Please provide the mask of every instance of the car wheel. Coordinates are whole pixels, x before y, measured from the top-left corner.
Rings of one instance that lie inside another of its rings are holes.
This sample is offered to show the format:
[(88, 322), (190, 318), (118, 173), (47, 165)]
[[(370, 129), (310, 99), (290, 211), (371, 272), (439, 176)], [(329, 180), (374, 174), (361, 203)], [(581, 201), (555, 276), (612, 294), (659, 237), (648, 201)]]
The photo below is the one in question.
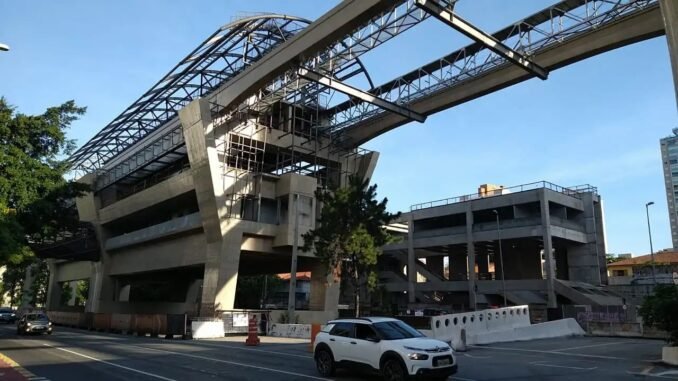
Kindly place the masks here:
[(333, 357), (331, 352), (327, 349), (320, 349), (316, 352), (315, 357), (316, 367), (319, 373), (324, 377), (328, 377), (334, 375), (335, 371), (335, 366)]
[(396, 359), (389, 359), (384, 362), (381, 372), (383, 377), (385, 381), (403, 381), (407, 379), (407, 375), (406, 371), (401, 362)]

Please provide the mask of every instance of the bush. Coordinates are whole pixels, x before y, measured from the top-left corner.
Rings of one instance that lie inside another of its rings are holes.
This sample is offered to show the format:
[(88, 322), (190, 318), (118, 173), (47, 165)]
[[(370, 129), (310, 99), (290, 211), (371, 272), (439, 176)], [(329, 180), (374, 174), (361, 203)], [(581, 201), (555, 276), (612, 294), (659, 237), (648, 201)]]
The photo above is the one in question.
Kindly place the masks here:
[(646, 297), (641, 306), (639, 312), (645, 324), (656, 327), (667, 332), (669, 334), (667, 341), (671, 346), (678, 346), (678, 286), (674, 285), (659, 285), (655, 287), (654, 294)]

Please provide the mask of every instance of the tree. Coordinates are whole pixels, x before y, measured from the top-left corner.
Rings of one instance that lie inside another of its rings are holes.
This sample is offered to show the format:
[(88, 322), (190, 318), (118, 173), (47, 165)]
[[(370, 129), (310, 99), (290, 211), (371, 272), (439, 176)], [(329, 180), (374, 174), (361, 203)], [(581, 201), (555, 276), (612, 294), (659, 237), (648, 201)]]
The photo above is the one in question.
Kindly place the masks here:
[(285, 282), (277, 276), (265, 275), (257, 275), (253, 276), (239, 276), (236, 289), (236, 304), (238, 308), (249, 309), (255, 309), (262, 308), (261, 304), (262, 300), (266, 302), (268, 295), (283, 287)]
[(89, 287), (90, 285), (89, 280), (78, 280), (76, 286), (75, 305), (81, 307), (85, 306), (88, 298), (89, 292)]
[(328, 270), (334, 277), (334, 281), (346, 280), (353, 286), (356, 317), (360, 315), (360, 290), (366, 286), (371, 292), (377, 285), (377, 277), (374, 270), (382, 246), (395, 239), (384, 227), (399, 216), (386, 211), (387, 201), (386, 197), (380, 202), (376, 200), (376, 185), (369, 186), (369, 179), (364, 180), (356, 176), (350, 176), (347, 187), (316, 191), (316, 198), (322, 205), (321, 215), (316, 228), (303, 235), (304, 243), (302, 250), (311, 251), (327, 266)]
[[(70, 167), (64, 157), (70, 154), (75, 146), (73, 141), (66, 138), (65, 132), (74, 121), (85, 112), (85, 108), (76, 106), (74, 102), (70, 101), (56, 107), (48, 108), (42, 115), (26, 115), (16, 112), (15, 108), (9, 105), (4, 98), (0, 98), (0, 264), (10, 264), (19, 265), (33, 256), (31, 245), (55, 239), (62, 231), (72, 229), (78, 224), (77, 214), (72, 203), (73, 198), (88, 190), (87, 185), (65, 180), (64, 176)], [(35, 296), (42, 298), (38, 291)]]
[(644, 323), (650, 326), (655, 326), (660, 329), (666, 331), (669, 335), (667, 341), (673, 346), (678, 346), (678, 286), (674, 285), (657, 285), (654, 289), (654, 294), (647, 296), (644, 300), (639, 310), (639, 313), (643, 319)]
[(606, 254), (606, 263), (609, 264), (613, 263), (618, 262), (625, 259), (614, 255), (615, 254)]
[(60, 301), (60, 306), (67, 306), (72, 298), (73, 294), (71, 286), (69, 282), (65, 282), (61, 284)]

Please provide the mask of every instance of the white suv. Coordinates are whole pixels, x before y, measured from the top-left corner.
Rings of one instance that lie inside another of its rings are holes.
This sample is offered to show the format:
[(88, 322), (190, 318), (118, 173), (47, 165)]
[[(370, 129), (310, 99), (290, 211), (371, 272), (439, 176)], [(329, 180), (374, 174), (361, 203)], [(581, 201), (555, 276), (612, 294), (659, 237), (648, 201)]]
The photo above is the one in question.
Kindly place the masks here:
[(445, 342), (428, 338), (418, 331), (400, 320), (389, 318), (368, 317), (364, 318), (332, 320), (315, 338), (314, 357), (317, 369), (322, 376), (327, 377), (332, 376), (337, 366), (354, 365), (365, 366), (380, 371), (385, 380), (390, 381), (404, 380), (410, 376), (425, 376), (430, 379), (446, 379), (457, 371), (457, 363), (451, 347)]

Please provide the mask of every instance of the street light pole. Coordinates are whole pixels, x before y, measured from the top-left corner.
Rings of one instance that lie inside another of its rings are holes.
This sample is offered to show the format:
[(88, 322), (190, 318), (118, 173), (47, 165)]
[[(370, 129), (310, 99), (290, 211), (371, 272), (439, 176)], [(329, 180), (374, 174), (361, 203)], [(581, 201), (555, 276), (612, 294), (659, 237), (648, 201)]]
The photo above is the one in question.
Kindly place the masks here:
[(653, 248), (651, 230), (651, 228), (649, 216), (649, 206), (654, 205), (654, 202), (650, 202), (646, 203), (646, 211), (648, 230), (649, 239), (651, 254), (652, 275), (653, 281), (653, 283), (656, 287), (657, 283), (656, 278), (655, 264)]
[[(505, 308), (507, 305), (506, 291), (505, 282), (505, 270), (503, 260), (503, 254), (501, 242), (501, 232), (499, 222), (499, 215), (496, 209), (492, 211), (495, 214), (496, 218), (497, 235), (499, 248), (499, 253), (501, 272), (502, 290), (504, 305)], [(495, 275), (496, 273), (496, 266), (495, 268)]]

